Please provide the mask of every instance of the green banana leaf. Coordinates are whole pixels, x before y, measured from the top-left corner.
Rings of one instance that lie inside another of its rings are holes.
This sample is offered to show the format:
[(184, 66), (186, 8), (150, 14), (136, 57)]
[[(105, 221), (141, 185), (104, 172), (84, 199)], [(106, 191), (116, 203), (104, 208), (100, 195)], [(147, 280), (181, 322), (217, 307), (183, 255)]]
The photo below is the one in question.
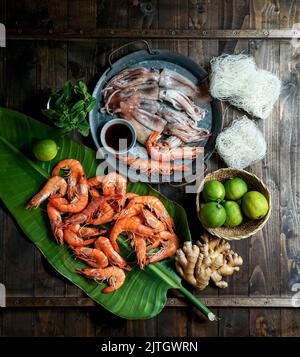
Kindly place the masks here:
[[(172, 260), (149, 265), (143, 271), (136, 266), (130, 272), (126, 272), (126, 281), (120, 289), (110, 294), (103, 294), (101, 291), (106, 284), (99, 284), (75, 273), (75, 269), (85, 267), (84, 263), (75, 260), (73, 254), (64, 246), (59, 246), (53, 238), (47, 215), (44, 209), (25, 210), (25, 205), (29, 200), (44, 184), (55, 164), (64, 158), (73, 158), (79, 160), (85, 169), (87, 177), (95, 176), (97, 167), (96, 152), (64, 136), (57, 130), (20, 113), (0, 107), (0, 197), (24, 232), (32, 241), (55, 269), (85, 292), (91, 298), (116, 315), (129, 319), (143, 319), (150, 318), (158, 314), (163, 308), (166, 302), (167, 289), (172, 288), (179, 289), (196, 305), (207, 315), (211, 318), (211, 312), (197, 299), (188, 291), (182, 287), (180, 277), (175, 273)], [(128, 191), (144, 195), (154, 195), (160, 198), (175, 221), (176, 231), (181, 240), (190, 240), (191, 238), (185, 211), (181, 206), (165, 198), (147, 184), (139, 182), (128, 184)], [(32, 146), (35, 141), (46, 138), (55, 140), (60, 148), (57, 157), (50, 162), (44, 163), (35, 160), (32, 156)], [(131, 248), (121, 236), (118, 240), (122, 247), (122, 254), (128, 256), (129, 262), (132, 255)]]

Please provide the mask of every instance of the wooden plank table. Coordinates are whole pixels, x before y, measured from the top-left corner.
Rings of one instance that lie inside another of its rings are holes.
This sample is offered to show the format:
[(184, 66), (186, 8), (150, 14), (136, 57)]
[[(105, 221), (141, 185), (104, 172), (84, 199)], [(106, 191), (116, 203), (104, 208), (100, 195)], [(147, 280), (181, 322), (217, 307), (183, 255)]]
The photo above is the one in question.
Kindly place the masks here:
[[(152, 47), (175, 51), (188, 56), (204, 68), (208, 68), (210, 59), (222, 53), (248, 53), (254, 56), (259, 66), (277, 74), (284, 81), (281, 96), (269, 118), (258, 123), (268, 142), (268, 151), (265, 159), (251, 167), (250, 171), (261, 177), (271, 190), (273, 198), (272, 215), (266, 227), (250, 239), (233, 243), (233, 248), (243, 256), (244, 264), (240, 272), (229, 278), (229, 288), (221, 291), (211, 287), (198, 294), (221, 319), (217, 324), (208, 322), (175, 292), (170, 292), (167, 306), (158, 317), (145, 321), (127, 321), (114, 316), (85, 297), (82, 292), (57, 274), (18, 228), (3, 205), (0, 214), (0, 281), (7, 287), (7, 308), (1, 310), (0, 334), (6, 336), (212, 336), (300, 336), (300, 310), (292, 307), (292, 298), (296, 293), (296, 283), (300, 281), (300, 242), (299, 238), (300, 178), (299, 120), (300, 46), (296, 39), (300, 30), (300, 1), (282, 0), (194, 0), (154, 1), (122, 0), (101, 1), (27, 0), (10, 1), (0, 0), (0, 22), (7, 26), (7, 48), (0, 48), (0, 104), (44, 120), (40, 112), (51, 90), (58, 90), (66, 79), (87, 81), (91, 90), (107, 64), (107, 54), (122, 44), (134, 39), (144, 38), (150, 41)], [(183, 205), (187, 210), (193, 238), (197, 240), (201, 230), (194, 208), (194, 195), (164, 184), (156, 187), (162, 192)], [(224, 104), (224, 117), (227, 124), (238, 113)], [(209, 172), (224, 165), (215, 154), (209, 162)], [(118, 56), (128, 53), (126, 48)]]

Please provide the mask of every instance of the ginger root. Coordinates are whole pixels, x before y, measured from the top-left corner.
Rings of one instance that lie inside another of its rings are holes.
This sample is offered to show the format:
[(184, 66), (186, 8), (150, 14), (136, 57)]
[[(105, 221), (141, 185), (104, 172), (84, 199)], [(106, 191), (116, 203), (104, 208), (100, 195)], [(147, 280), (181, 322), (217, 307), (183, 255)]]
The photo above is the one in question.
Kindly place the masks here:
[(203, 242), (197, 241), (194, 246), (189, 240), (185, 242), (182, 248), (178, 249), (176, 253), (176, 268), (178, 272), (185, 280), (198, 289), (201, 290), (206, 289), (211, 279), (217, 287), (222, 288), (228, 287), (228, 283), (222, 279), (223, 277), (232, 275), (235, 271), (239, 271), (239, 266), (243, 265), (243, 260), (238, 254), (231, 250), (230, 244), (226, 241), (209, 235), (208, 233), (205, 233), (200, 237)]

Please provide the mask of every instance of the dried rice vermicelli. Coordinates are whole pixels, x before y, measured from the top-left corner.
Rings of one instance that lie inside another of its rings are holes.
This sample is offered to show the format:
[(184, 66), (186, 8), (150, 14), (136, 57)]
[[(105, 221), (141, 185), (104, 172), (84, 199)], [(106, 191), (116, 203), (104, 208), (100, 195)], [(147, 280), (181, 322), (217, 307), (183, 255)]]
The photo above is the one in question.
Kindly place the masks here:
[(216, 140), (216, 148), (219, 154), (228, 167), (242, 169), (259, 160), (263, 159), (266, 153), (266, 142), (262, 133), (255, 123), (244, 115), (243, 117), (235, 119), (230, 126), (223, 130), (218, 136)]
[(210, 88), (210, 92), (213, 97), (222, 100), (226, 100), (233, 105), (244, 110), (254, 116), (263, 119), (267, 118), (270, 114), (274, 105), (280, 94), (281, 83), (280, 79), (269, 71), (258, 69), (253, 57), (242, 54), (237, 55), (222, 55), (218, 57), (214, 57), (211, 61)]

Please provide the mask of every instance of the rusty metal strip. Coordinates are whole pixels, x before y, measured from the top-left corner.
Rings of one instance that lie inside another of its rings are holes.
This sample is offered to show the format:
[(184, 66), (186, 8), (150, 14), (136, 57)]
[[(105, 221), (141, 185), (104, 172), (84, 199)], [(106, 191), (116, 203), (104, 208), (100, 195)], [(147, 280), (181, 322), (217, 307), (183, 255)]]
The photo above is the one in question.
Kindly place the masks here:
[[(225, 297), (201, 297), (201, 299), (208, 307), (237, 308), (241, 307), (246, 308), (289, 308), (293, 306), (291, 297), (233, 297), (227, 296)], [(68, 297), (8, 297), (6, 303), (8, 308), (33, 308), (56, 307), (56, 308), (63, 307), (93, 307), (98, 305), (94, 301), (88, 298)], [(172, 307), (185, 307), (189, 305), (187, 301), (183, 298), (168, 298), (167, 302), (167, 306)]]
[(262, 29), (258, 30), (246, 29), (218, 30), (189, 30), (167, 29), (137, 29), (115, 28), (111, 28), (87, 30), (77, 30), (71, 29), (63, 32), (52, 29), (40, 29), (12, 28), (6, 30), (7, 39), (30, 40), (34, 39), (45, 40), (76, 40), (124, 38), (129, 39), (145, 38), (154, 39), (198, 40), (201, 39), (268, 39), (287, 40), (300, 37), (300, 31), (296, 29)]

